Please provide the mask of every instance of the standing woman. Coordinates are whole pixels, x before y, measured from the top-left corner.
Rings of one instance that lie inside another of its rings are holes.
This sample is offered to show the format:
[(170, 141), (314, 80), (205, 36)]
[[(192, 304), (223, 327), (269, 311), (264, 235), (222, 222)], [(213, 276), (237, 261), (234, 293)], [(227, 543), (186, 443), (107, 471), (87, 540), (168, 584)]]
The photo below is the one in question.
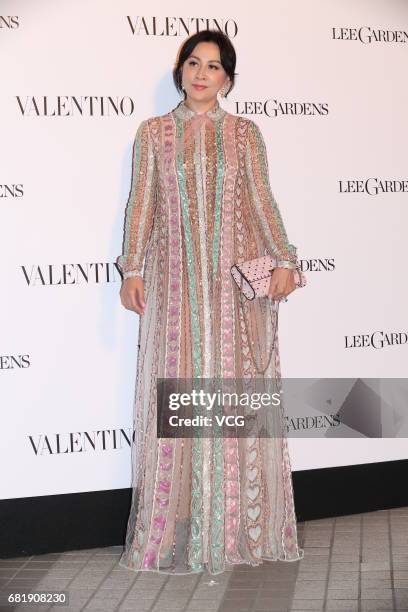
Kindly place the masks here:
[[(231, 115), (220, 106), (216, 95), (226, 96), (234, 85), (236, 54), (228, 37), (216, 31), (204, 30), (188, 38), (181, 47), (173, 74), (176, 87), (185, 97), (172, 112), (142, 120), (135, 136), (132, 187), (126, 211), (123, 253), (116, 259), (124, 277), (120, 295), (123, 306), (140, 314), (139, 347), (134, 412), (135, 443), (132, 447), (132, 498), (125, 545), (119, 564), (130, 569), (182, 574), (206, 570), (214, 575), (223, 571), (228, 564), (260, 564), (264, 559), (290, 561), (303, 558), (303, 550), (298, 547), (290, 464), (286, 437), (256, 438), (250, 447), (246, 439), (158, 438), (156, 428), (156, 378), (257, 378), (255, 362), (267, 363), (271, 337), (270, 299), (264, 298), (242, 306), (231, 273), (231, 265), (268, 254), (278, 259), (269, 288), (269, 297), (279, 301), (295, 289), (294, 270), (297, 264), (296, 248), (289, 244), (281, 216), (270, 188), (265, 144), (257, 124), (248, 118)], [(275, 337), (274, 354), (263, 376), (277, 380), (280, 376), (278, 346)], [(245, 328), (243, 314), (251, 327)]]

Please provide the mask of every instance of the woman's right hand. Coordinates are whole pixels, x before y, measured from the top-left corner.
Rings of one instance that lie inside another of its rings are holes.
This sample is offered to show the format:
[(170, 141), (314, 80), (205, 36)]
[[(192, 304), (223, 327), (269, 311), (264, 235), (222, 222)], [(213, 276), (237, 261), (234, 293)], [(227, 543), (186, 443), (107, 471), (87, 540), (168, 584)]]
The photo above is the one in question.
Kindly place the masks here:
[(138, 276), (134, 276), (123, 280), (120, 292), (120, 297), (122, 305), (127, 309), (135, 312), (140, 315), (144, 314), (145, 305), (144, 296), (144, 285), (142, 277)]

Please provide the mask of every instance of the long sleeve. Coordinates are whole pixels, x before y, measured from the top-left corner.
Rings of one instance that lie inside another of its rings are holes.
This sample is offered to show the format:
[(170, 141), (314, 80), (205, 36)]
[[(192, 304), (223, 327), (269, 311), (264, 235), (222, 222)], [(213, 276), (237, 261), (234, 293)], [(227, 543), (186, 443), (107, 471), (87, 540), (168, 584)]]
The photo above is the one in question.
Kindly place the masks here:
[(148, 120), (144, 120), (138, 127), (134, 142), (132, 164), (132, 184), (126, 208), (122, 253), (116, 261), (124, 279), (135, 276), (142, 276), (142, 270), (146, 252), (153, 225), (155, 205), (156, 201), (157, 171), (152, 140), (150, 134)]
[(245, 159), (247, 180), (249, 190), (251, 211), (262, 235), (265, 243), (266, 253), (276, 258), (279, 267), (296, 268), (297, 262), (296, 247), (289, 243), (279, 208), (270, 187), (267, 154), (264, 138), (255, 121), (249, 120), (248, 134)]

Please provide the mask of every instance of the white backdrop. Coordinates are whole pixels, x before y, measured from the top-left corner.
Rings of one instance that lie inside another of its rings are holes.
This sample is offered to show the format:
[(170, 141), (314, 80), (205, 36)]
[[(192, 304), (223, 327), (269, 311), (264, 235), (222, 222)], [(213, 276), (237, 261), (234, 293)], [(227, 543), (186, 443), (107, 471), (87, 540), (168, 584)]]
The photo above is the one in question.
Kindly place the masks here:
[[(197, 31), (189, 2), (74, 0), (23, 2), (0, 1), (0, 51), (2, 60), (0, 174), (0, 271), (2, 287), (0, 306), (0, 390), (2, 429), (0, 499), (130, 487), (130, 439), (137, 353), (138, 316), (123, 309), (119, 301), (120, 277), (113, 263), (121, 251), (124, 211), (130, 187), (132, 142), (140, 120), (172, 110), (180, 99), (173, 85), (171, 71), (179, 47), (187, 35), (182, 23)], [(259, 124), (267, 142), (271, 183), (291, 241), (297, 246), (309, 284), (281, 307), (280, 332), (282, 371), (287, 378), (361, 377), (405, 378), (408, 371), (406, 257), (408, 179), (406, 161), (408, 85), (405, 77), (408, 51), (408, 4), (403, 0), (310, 0), (255, 2), (244, 7), (227, 0), (223, 4), (210, 0), (201, 7), (200, 29), (218, 25), (230, 35), (238, 56), (236, 87), (222, 104), (227, 111), (248, 116)], [(407, 443), (396, 431), (393, 439), (290, 439), (293, 470), (408, 458)], [(376, 332), (375, 342), (387, 334), (384, 346), (351, 347)], [(370, 186), (387, 185), (375, 195), (363, 190), (367, 179)], [(262, 112), (253, 115), (254, 102)]]

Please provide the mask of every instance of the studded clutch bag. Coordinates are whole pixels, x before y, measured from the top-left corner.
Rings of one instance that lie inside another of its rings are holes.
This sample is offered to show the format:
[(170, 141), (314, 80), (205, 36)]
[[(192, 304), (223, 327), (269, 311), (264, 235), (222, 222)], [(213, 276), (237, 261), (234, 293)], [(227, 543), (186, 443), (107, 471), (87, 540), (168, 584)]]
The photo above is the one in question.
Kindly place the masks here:
[[(249, 300), (261, 297), (267, 297), (271, 278), (273, 271), (277, 266), (276, 259), (269, 255), (265, 255), (239, 264), (234, 264), (230, 269), (233, 278), (245, 297)], [(303, 287), (306, 283), (306, 278), (297, 266), (294, 270), (295, 274), (295, 281), (296, 287)]]

